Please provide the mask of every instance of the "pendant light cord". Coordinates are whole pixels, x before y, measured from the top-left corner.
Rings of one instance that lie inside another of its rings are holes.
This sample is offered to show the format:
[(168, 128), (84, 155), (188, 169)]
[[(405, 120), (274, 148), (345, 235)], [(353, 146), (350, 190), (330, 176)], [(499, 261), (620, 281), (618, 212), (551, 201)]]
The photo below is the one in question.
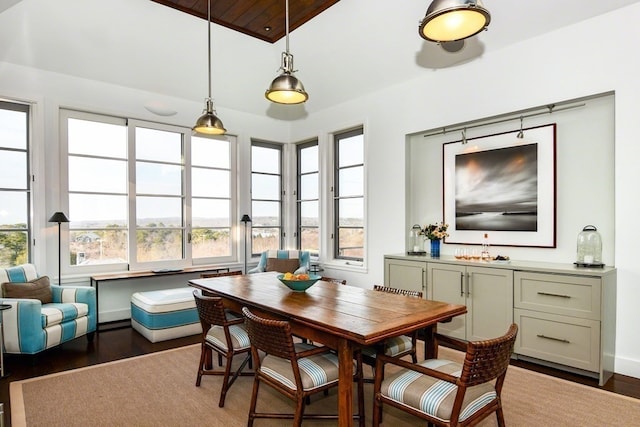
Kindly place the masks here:
[(286, 12), (285, 10), (286, 16), (286, 24), (285, 28), (286, 34), (286, 53), (289, 54), (289, 0), (286, 0)]
[(212, 90), (211, 67), (211, 0), (208, 0), (208, 12), (207, 16), (208, 30), (208, 96), (210, 100), (212, 97)]

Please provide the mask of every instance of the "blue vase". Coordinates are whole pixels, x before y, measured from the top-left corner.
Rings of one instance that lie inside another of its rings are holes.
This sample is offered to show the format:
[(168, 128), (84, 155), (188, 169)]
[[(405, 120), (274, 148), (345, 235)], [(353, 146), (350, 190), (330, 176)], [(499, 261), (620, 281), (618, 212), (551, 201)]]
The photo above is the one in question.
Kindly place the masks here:
[(431, 247), (430, 252), (430, 256), (433, 258), (439, 258), (440, 256), (440, 240), (431, 240), (430, 242)]

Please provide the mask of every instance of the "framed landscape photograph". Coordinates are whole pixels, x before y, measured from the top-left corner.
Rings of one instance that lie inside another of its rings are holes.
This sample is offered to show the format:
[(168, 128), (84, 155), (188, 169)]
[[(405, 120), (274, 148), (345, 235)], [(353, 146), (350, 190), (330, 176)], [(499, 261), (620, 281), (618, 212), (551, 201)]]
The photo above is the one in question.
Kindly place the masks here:
[(556, 247), (556, 123), (521, 130), (524, 137), (517, 137), (520, 130), (467, 139), (465, 144), (461, 141), (443, 144), (443, 197), (444, 221), (449, 224), (449, 237), (445, 239), (445, 243), (470, 244), (481, 244), (485, 233), (488, 233), (490, 244), (506, 246)]

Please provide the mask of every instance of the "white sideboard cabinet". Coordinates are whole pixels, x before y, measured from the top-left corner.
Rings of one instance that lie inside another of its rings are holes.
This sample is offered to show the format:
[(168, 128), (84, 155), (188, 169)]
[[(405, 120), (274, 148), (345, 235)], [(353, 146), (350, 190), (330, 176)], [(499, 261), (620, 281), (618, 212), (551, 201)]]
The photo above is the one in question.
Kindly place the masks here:
[(519, 331), (514, 351), (514, 357), (598, 378), (603, 386), (613, 373), (615, 353), (616, 317), (616, 269), (612, 267), (597, 269), (578, 268), (571, 264), (516, 261), (504, 263), (458, 260), (450, 256), (433, 259), (427, 256), (398, 255), (385, 255), (385, 286), (422, 291), (426, 298), (467, 305), (468, 313), (437, 326), (440, 333), (468, 340), (481, 340), (502, 335), (513, 321), (519, 325)]
[(513, 322), (513, 271), (505, 269), (430, 262), (427, 265), (427, 294), (430, 299), (459, 304), (467, 305), (467, 314), (455, 318), (450, 322), (438, 324), (439, 332), (456, 338), (476, 341), (493, 338), (503, 335)]

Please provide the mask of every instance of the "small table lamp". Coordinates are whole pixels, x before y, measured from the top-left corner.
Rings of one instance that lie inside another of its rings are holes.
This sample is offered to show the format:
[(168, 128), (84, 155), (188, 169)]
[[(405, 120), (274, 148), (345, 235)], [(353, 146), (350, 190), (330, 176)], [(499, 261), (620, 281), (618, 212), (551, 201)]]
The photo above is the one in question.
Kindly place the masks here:
[(244, 223), (244, 268), (243, 273), (247, 275), (247, 223), (251, 222), (251, 218), (248, 214), (244, 214), (240, 221)]
[(49, 218), (48, 222), (54, 222), (58, 224), (58, 285), (61, 285), (61, 223), (68, 223), (69, 221), (66, 215), (62, 212), (56, 212)]

